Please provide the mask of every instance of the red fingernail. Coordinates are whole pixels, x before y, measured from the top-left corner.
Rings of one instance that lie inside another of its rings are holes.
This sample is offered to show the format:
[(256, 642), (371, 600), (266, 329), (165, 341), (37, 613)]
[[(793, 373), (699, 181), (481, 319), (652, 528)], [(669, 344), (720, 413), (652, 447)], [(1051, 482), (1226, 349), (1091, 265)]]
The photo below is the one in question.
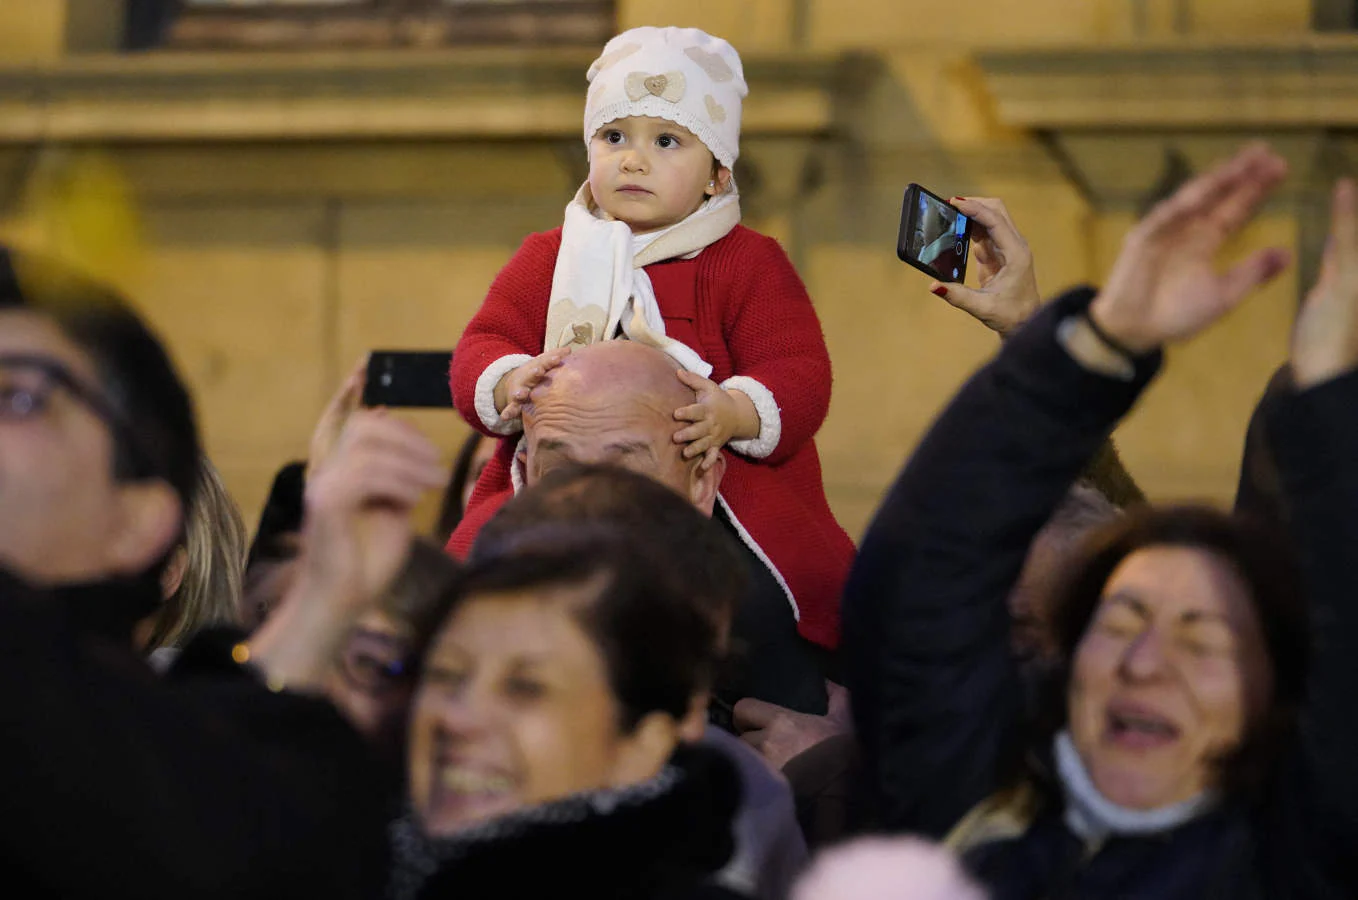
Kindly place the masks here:
[(939, 284), (931, 288), (931, 292), (937, 296), (942, 297), (947, 297), (947, 288), (943, 285)]

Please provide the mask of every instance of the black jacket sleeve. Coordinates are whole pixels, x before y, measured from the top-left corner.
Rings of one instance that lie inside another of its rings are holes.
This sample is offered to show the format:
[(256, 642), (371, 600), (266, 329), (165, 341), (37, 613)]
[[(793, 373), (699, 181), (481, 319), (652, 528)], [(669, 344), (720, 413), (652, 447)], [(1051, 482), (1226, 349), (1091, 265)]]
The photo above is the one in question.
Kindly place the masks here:
[(1305, 831), (1301, 852), (1308, 856), (1312, 875), (1331, 885), (1344, 884), (1344, 890), (1334, 896), (1354, 896), (1358, 882), (1358, 734), (1355, 717), (1358, 704), (1358, 534), (1358, 372), (1352, 372), (1312, 388), (1279, 396), (1267, 414), (1268, 439), (1278, 466), (1288, 525), (1299, 553), (1312, 630), (1311, 657), (1304, 704), (1301, 710), (1297, 752), (1286, 772), (1291, 776), (1280, 796), (1290, 822), (1288, 832)]
[(1017, 663), (1011, 653), (1007, 597), (1018, 576), (1030, 542), (1158, 368), (1158, 353), (1137, 361), (1135, 377), (1129, 383), (1089, 372), (1074, 361), (1056, 339), (1058, 322), (1086, 308), (1094, 292), (1077, 289), (1049, 305), (1005, 345), (999, 356), (970, 380), (934, 424), (890, 492), (863, 541), (844, 599), (845, 658), (864, 762), (871, 815), (880, 827), (943, 837), (970, 808), (996, 790), (1002, 754), (1024, 709)]
[(196, 685), (175, 685), (159, 680), (126, 649), (70, 635), (38, 594), (13, 579), (0, 577), (0, 807), (0, 852), (10, 884), (24, 885), (18, 894), (71, 897), (130, 896), (149, 898), (371, 897), (380, 895), (385, 873), (385, 785), (372, 777), (368, 754), (357, 735), (327, 702), (268, 690), (244, 672)]

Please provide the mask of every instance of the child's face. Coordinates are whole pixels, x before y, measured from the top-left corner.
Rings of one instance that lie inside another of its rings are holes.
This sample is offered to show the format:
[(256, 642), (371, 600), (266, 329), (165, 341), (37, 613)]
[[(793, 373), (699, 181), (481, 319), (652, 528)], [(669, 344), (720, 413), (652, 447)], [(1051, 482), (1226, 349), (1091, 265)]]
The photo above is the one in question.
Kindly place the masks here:
[(714, 157), (705, 145), (688, 130), (668, 120), (650, 117), (628, 117), (608, 123), (595, 134), (590, 143), (590, 189), (598, 205), (616, 219), (625, 222), (638, 234), (659, 230), (679, 222), (698, 209), (707, 197), (721, 191), (729, 179), (729, 170), (721, 169), (714, 182)]

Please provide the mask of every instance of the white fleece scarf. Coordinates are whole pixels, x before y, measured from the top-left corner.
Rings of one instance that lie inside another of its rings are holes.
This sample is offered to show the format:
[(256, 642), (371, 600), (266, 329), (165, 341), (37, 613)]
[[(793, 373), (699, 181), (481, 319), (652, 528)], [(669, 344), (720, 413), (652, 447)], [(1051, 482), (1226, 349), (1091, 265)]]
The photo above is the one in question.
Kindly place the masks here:
[(1107, 799), (1099, 792), (1080, 757), (1068, 730), (1064, 730), (1056, 737), (1054, 746), (1057, 769), (1066, 801), (1065, 822), (1074, 834), (1088, 843), (1100, 843), (1110, 836), (1156, 834), (1174, 829), (1209, 811), (1217, 804), (1219, 797), (1215, 792), (1208, 791), (1176, 804), (1149, 810), (1137, 810), (1120, 806)]
[(726, 192), (710, 199), (684, 220), (662, 231), (635, 236), (627, 224), (609, 217), (596, 206), (586, 182), (566, 209), (561, 244), (552, 281), (543, 352), (568, 345), (582, 346), (623, 336), (661, 349), (689, 370), (709, 378), (713, 368), (693, 348), (666, 336), (663, 319), (645, 266), (668, 259), (692, 257), (730, 232), (740, 221), (739, 196), (733, 181)]

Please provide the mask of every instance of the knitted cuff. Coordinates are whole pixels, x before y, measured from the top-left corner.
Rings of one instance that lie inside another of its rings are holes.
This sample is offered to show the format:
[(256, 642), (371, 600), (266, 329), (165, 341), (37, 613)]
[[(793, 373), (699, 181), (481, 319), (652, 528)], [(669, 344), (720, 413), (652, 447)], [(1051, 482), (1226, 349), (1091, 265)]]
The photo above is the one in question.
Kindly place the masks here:
[(494, 392), (500, 380), (511, 371), (535, 358), (525, 354), (513, 354), (502, 357), (491, 363), (477, 380), (474, 400), (476, 411), (483, 425), (494, 434), (505, 435), (516, 433), (522, 429), (521, 419), (506, 420), (501, 417), (495, 403)]
[(760, 419), (760, 430), (757, 438), (728, 442), (731, 450), (753, 459), (765, 459), (775, 451), (781, 438), (781, 417), (779, 408), (772, 393), (758, 381), (745, 376), (734, 376), (721, 383), (720, 387), (726, 390), (738, 390), (746, 394), (753, 403)]

